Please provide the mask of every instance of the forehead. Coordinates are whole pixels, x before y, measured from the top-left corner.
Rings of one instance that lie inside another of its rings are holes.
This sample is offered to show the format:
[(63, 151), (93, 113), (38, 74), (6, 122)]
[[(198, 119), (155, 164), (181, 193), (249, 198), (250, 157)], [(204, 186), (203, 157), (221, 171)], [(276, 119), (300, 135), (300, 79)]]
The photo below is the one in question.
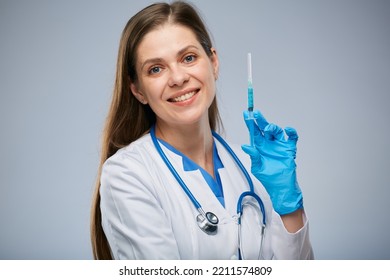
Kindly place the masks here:
[(163, 58), (168, 56), (173, 55), (179, 51), (187, 46), (192, 45), (202, 49), (202, 47), (194, 33), (191, 29), (182, 25), (174, 24), (167, 23), (154, 29), (146, 34), (139, 44), (137, 52), (137, 60), (142, 63), (142, 61), (152, 58)]

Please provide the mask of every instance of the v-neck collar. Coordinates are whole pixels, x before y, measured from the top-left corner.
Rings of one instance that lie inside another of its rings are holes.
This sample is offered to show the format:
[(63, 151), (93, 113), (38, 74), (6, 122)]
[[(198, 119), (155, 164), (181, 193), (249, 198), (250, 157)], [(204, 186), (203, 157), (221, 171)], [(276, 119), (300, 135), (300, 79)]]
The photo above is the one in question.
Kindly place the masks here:
[(165, 147), (182, 158), (183, 171), (192, 171), (199, 170), (207, 183), (215, 195), (224, 208), (225, 204), (223, 191), (222, 184), (219, 173), (218, 169), (225, 168), (219, 156), (215, 142), (213, 140), (213, 157), (214, 177), (208, 173), (205, 169), (201, 167), (196, 163), (164, 140), (158, 139)]
[[(199, 169), (200, 170), (209, 173), (192, 160), (181, 152), (165, 141), (159, 138), (157, 139), (167, 148), (174, 153), (182, 157), (183, 169), (186, 171), (194, 171)], [(222, 162), (218, 154), (218, 153), (215, 142), (213, 140), (213, 161), (214, 171), (216, 171), (219, 169), (224, 167)]]

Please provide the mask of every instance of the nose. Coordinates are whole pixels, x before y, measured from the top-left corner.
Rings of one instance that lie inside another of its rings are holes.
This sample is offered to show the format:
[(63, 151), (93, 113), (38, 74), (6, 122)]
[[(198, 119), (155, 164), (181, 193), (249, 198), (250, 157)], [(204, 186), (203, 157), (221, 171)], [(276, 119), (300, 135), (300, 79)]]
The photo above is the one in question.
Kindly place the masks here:
[(185, 68), (180, 66), (181, 65), (177, 65), (170, 67), (170, 75), (169, 79), (168, 84), (170, 87), (179, 86), (181, 86), (189, 80), (189, 74), (187, 73)]

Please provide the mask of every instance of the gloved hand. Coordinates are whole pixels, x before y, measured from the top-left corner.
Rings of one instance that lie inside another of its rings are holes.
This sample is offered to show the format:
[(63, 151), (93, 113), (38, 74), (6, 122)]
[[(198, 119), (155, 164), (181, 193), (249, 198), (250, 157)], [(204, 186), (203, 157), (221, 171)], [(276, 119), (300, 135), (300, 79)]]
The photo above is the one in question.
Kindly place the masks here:
[[(303, 207), (303, 199), (301, 191), (296, 178), (296, 165), (295, 161), (296, 155), (296, 145), (298, 138), (296, 130), (288, 127), (284, 130), (274, 124), (269, 124), (259, 111), (253, 111), (254, 118), (249, 120), (248, 111), (244, 111), (244, 120), (249, 130), (253, 124), (254, 136), (254, 146), (246, 145), (242, 145), (243, 151), (249, 155), (251, 159), (251, 172), (263, 185), (270, 196), (275, 211), (281, 215), (288, 214), (293, 212)], [(289, 138), (285, 139), (284, 131)]]

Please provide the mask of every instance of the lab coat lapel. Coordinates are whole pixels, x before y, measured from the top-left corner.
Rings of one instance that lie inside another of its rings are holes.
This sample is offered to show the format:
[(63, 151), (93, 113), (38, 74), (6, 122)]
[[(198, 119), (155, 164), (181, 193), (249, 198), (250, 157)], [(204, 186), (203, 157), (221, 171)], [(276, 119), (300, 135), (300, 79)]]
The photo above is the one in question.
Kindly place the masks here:
[(220, 178), (222, 183), (225, 201), (225, 208), (231, 215), (235, 215), (237, 212), (237, 202), (240, 195), (245, 191), (249, 191), (249, 185), (242, 172), (238, 167), (236, 163), (226, 149), (216, 140), (217, 146), (217, 150), (221, 160), (225, 168), (219, 169)]

